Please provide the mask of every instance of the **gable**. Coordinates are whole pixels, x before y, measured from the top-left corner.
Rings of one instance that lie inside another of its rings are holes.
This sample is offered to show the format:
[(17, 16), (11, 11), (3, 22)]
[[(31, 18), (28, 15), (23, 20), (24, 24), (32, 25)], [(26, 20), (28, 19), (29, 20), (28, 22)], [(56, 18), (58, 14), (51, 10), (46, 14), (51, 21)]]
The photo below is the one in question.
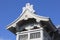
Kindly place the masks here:
[(8, 26), (12, 26), (15, 27), (17, 25), (15, 24), (22, 20), (27, 20), (29, 18), (35, 18), (38, 23), (40, 20), (46, 21), (50, 21), (49, 20), (47, 17), (39, 16), (34, 13), (30, 12), (28, 9), (23, 12), (25, 13), (23, 13), (13, 22)]
[(33, 9), (33, 5), (31, 5), (28, 3), (27, 2), (26, 7), (23, 7), (23, 10), (20, 16), (14, 21), (10, 24), (8, 25), (7, 29), (11, 27), (15, 27), (17, 22), (18, 22), (24, 19), (25, 20), (27, 20), (29, 18), (35, 18), (38, 23), (40, 20), (48, 21), (49, 19), (47, 17), (39, 16), (35, 14), (35, 10)]

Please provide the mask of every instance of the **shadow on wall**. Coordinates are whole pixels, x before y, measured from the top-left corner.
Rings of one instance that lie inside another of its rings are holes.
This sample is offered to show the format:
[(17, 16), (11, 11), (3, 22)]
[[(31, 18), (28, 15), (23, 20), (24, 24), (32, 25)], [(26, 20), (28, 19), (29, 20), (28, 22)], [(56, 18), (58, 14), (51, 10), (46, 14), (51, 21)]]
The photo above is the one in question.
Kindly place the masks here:
[(58, 30), (56, 31), (54, 36), (54, 40), (60, 40), (60, 27), (56, 29)]

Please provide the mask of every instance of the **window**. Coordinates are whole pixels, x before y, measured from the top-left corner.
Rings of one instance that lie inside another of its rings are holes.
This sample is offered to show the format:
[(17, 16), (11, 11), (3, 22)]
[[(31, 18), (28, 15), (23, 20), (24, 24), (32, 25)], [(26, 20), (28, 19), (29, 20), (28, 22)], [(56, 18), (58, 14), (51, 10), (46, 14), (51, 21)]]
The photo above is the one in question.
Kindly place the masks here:
[(19, 40), (28, 40), (28, 34), (24, 34), (26, 35), (19, 35)]
[(30, 39), (39, 38), (40, 38), (40, 32), (35, 32), (37, 33), (31, 33), (30, 35)]

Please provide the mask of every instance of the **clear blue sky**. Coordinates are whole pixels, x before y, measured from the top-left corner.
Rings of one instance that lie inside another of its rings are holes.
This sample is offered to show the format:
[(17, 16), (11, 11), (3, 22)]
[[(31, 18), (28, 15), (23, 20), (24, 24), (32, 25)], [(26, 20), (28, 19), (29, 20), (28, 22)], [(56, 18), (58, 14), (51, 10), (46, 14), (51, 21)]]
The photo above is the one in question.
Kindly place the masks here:
[(38, 15), (50, 17), (52, 21), (54, 24), (55, 25), (59, 25), (60, 23), (60, 0), (0, 0), (0, 40), (16, 40), (15, 37), (15, 35), (9, 31), (7, 29), (6, 31), (6, 26), (16, 19), (20, 14), (22, 11), (22, 7), (26, 5), (25, 4), (29, 2), (30, 3), (34, 5), (34, 8), (36, 12)]

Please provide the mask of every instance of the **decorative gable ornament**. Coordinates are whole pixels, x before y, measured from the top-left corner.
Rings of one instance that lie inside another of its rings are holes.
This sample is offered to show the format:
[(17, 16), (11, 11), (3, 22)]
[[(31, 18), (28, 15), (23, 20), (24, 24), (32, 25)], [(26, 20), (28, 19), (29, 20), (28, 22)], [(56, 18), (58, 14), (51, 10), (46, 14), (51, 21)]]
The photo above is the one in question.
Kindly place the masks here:
[(25, 10), (28, 10), (33, 13), (36, 11), (33, 9), (33, 5), (30, 5), (30, 3), (27, 3), (25, 7), (23, 7), (23, 9), (22, 13), (24, 13)]

